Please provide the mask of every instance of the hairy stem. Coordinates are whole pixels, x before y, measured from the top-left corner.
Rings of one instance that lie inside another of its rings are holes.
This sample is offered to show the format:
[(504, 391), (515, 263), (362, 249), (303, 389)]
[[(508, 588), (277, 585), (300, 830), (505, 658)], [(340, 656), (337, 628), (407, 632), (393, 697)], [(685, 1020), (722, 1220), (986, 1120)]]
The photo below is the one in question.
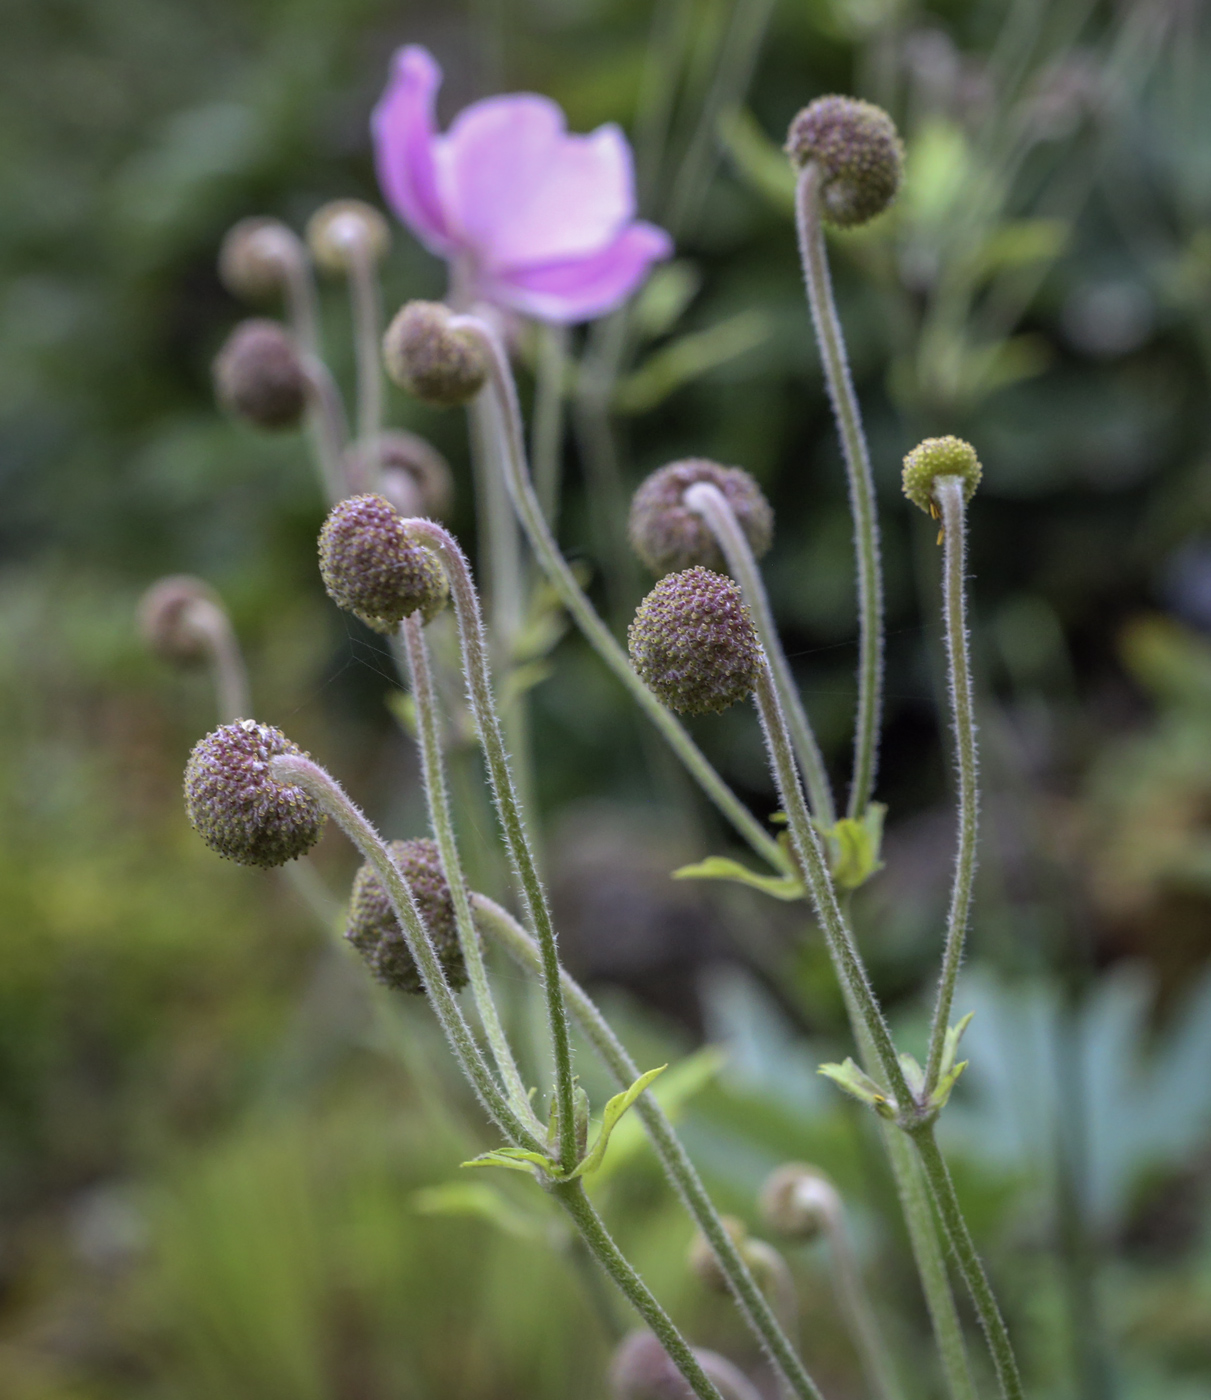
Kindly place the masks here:
[(559, 512), (564, 425), (564, 386), (568, 354), (568, 327), (543, 324), (538, 327), (538, 357), (536, 375), (531, 454), (534, 465), (535, 489), (546, 521), (553, 529)]
[(903, 1392), (891, 1366), (876, 1314), (864, 1282), (839, 1201), (836, 1209), (828, 1209), (824, 1215), (832, 1258), (834, 1285), (841, 1310), (846, 1319), (871, 1392), (879, 1400), (903, 1400)]
[(846, 464), (855, 536), (859, 609), (858, 701), (853, 776), (847, 811), (850, 818), (861, 819), (870, 800), (876, 775), (882, 702), (883, 636), (883, 592), (878, 528), (872, 472), (858, 404), (851, 379), (842, 331), (834, 301), (818, 195), (818, 169), (812, 161), (800, 173), (796, 194), (796, 218), (801, 258), (813, 323)]

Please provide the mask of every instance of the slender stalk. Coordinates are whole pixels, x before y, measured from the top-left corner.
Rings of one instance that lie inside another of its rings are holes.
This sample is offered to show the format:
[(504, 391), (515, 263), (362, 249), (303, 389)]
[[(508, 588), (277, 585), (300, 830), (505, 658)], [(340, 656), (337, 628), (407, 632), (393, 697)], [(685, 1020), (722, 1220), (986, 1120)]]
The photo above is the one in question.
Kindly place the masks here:
[(870, 800), (877, 768), (879, 729), (881, 724), (884, 614), (879, 537), (872, 472), (859, 407), (851, 379), (842, 330), (835, 307), (818, 198), (818, 169), (812, 161), (800, 173), (796, 193), (796, 218), (800, 252), (813, 323), (846, 464), (855, 535), (859, 609), (858, 700), (853, 777), (846, 814), (860, 820)]
[(322, 487), (331, 505), (348, 495), (348, 484), (343, 458), (348, 435), (344, 408), (339, 391), (327, 366), (316, 355), (304, 354), (302, 359), (309, 392), (308, 427)]
[(903, 1393), (889, 1360), (872, 1303), (866, 1288), (838, 1198), (835, 1209), (825, 1209), (825, 1222), (832, 1256), (834, 1286), (842, 1312), (845, 1316), (871, 1392), (880, 1400), (902, 1400)]
[(534, 1117), (530, 1100), (503, 1029), (488, 978), (457, 845), (445, 779), (440, 732), (440, 720), (422, 617), (414, 613), (402, 626), (419, 732), (423, 783), (432, 828), (452, 898), (460, 944), (476, 1006), (504, 1087), (519, 1117), (528, 1122), (537, 1136), (542, 1136), (542, 1126)]
[(558, 1148), (562, 1170), (569, 1174), (576, 1165), (576, 1142), (571, 1127), (574, 1121), (574, 1082), (568, 1021), (563, 999), (556, 939), (547, 896), (538, 872), (512, 776), (494, 700), (480, 606), (468, 562), (457, 542), (444, 528), (428, 520), (412, 520), (409, 525), (413, 536), (437, 550), (445, 564), (458, 625), (468, 694), (482, 744), (493, 793), (506, 845), (519, 880), (526, 913), (537, 933), (543, 961), (543, 979), (556, 1071), (556, 1102), (560, 1127)]
[[(731, 1289), (742, 1316), (776, 1369), (796, 1395), (805, 1400), (821, 1400), (820, 1393), (715, 1208), (673, 1126), (650, 1090), (638, 1098), (635, 1107), (671, 1185), (710, 1244)], [(561, 974), (564, 993), (570, 1011), (621, 1089), (629, 1086), (640, 1074), (639, 1068), (593, 1001), (566, 971)], [(494, 940), (521, 966), (534, 973), (541, 973), (541, 956), (535, 940), (506, 910), (484, 895), (475, 892), (471, 898), (481, 931)]]
[(594, 1256), (636, 1309), (660, 1342), (699, 1400), (724, 1400), (719, 1390), (703, 1369), (696, 1356), (636, 1270), (622, 1254), (586, 1195), (580, 1181), (553, 1184), (550, 1191), (567, 1212)]
[(270, 760), (270, 771), (277, 780), (302, 787), (342, 829), (374, 869), (385, 890), (424, 985), (426, 993), (460, 1067), (492, 1120), (511, 1141), (534, 1151), (543, 1151), (543, 1145), (517, 1116), (486, 1064), (446, 977), (427, 930), (413, 900), (410, 887), (373, 826), (332, 777), (312, 760), (296, 755), (279, 755)]
[(202, 638), (207, 650), (219, 718), (222, 723), (230, 723), (249, 714), (251, 705), (247, 671), (234, 630), (226, 613), (220, 606), (200, 596), (190, 602), (182, 622)]
[(958, 778), (958, 842), (941, 975), (931, 1031), (925, 1090), (927, 1097), (936, 1087), (967, 930), (975, 872), (978, 818), (978, 758), (967, 628), (964, 572), (966, 547), (964, 482), (956, 476), (942, 476), (934, 482), (934, 497), (941, 509), (944, 551), (943, 562), (943, 612), (952, 720), (955, 735)]
[(975, 1306), (991, 1352), (1003, 1400), (1024, 1400), (1024, 1391), (1011, 1341), (990, 1284), (961, 1210), (950, 1174), (936, 1141), (932, 1123), (915, 1128), (911, 1133), (935, 1204), (960, 1271)]
[(382, 427), (383, 407), (383, 376), (381, 352), (382, 311), (376, 263), (368, 235), (353, 239), (348, 245), (348, 281), (353, 321), (355, 353), (357, 370), (357, 436), (368, 458), (363, 466), (376, 479), (380, 465), (376, 449)]
[(286, 309), (293, 333), (302, 353), (308, 357), (320, 358), (318, 301), (309, 252), (301, 240), (291, 232), (289, 245), (284, 260)]
[(749, 607), (768, 658), (775, 685), (808, 792), (812, 812), (823, 827), (832, 827), (837, 819), (825, 764), (784, 653), (757, 562), (744, 532), (727, 498), (712, 482), (702, 481), (690, 486), (683, 497), (686, 506), (701, 516), (712, 532)]
[(568, 353), (568, 327), (540, 324), (538, 328), (538, 355), (536, 375), (531, 455), (534, 466), (535, 489), (545, 518), (554, 529), (559, 511), (564, 425), (564, 390)]
[(676, 718), (660, 704), (634, 672), (627, 657), (578, 584), (547, 525), (528, 475), (514, 383), (508, 362), (496, 336), (487, 325), (473, 317), (460, 317), (456, 323), (477, 333), (488, 357), (492, 378), (492, 391), (500, 404), (506, 428), (505, 474), (512, 503), (544, 572), (589, 643), (668, 742), (710, 800), (752, 848), (778, 870), (787, 869), (786, 858), (777, 843), (728, 788)]

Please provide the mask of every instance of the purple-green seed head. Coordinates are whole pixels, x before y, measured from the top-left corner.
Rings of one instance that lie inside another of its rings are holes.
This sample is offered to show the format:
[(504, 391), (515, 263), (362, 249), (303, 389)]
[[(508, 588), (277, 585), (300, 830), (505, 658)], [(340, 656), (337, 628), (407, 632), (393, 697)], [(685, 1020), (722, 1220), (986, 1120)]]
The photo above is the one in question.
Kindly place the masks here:
[(279, 866), (306, 853), (320, 839), (326, 819), (315, 800), (299, 786), (278, 781), (270, 775), (269, 760), (277, 755), (308, 756), (274, 727), (245, 719), (221, 726), (198, 742), (188, 760), (184, 781), (186, 807), (191, 823), (209, 846), (223, 856), (241, 864), (269, 868)]
[(389, 502), (379, 495), (367, 494), (346, 498), (332, 508), (319, 534), (320, 571), (328, 594), (343, 610), (350, 612), (374, 630), (386, 634), (393, 632), (404, 618), (418, 611), (427, 623), (444, 607), (448, 596), (448, 582), (436, 554), (410, 537), (405, 522)]
[(228, 411), (262, 428), (281, 429), (297, 426), (307, 408), (307, 379), (301, 360), (292, 339), (278, 322), (255, 317), (239, 324), (221, 349), (212, 367), (217, 398)]
[(728, 501), (756, 557), (766, 554), (772, 541), (774, 513), (754, 478), (741, 468), (724, 466), (710, 460), (693, 458), (673, 462), (657, 470), (643, 482), (633, 497), (629, 521), (629, 537), (636, 554), (658, 576), (697, 565), (721, 571), (725, 561), (712, 532), (702, 517), (683, 503), (684, 492), (697, 482), (708, 482), (717, 487)]
[(438, 406), (454, 406), (468, 402), (482, 387), (488, 373), (481, 347), (470, 333), (450, 326), (452, 311), (440, 302), (413, 301), (403, 307), (388, 327), (383, 340), (384, 362), (388, 376), (398, 385), (422, 401)]
[[(423, 993), (423, 984), (385, 890), (374, 868), (367, 862), (361, 866), (354, 880), (346, 937), (364, 957), (374, 977), (384, 985), (406, 992)], [(453, 902), (436, 844), (428, 839), (389, 842), (391, 856), (410, 888), (418, 910), (451, 986), (458, 991), (468, 980), (458, 935)]]
[(675, 711), (692, 714), (719, 713), (753, 692), (762, 658), (761, 647), (750, 615), (737, 585), (729, 578), (699, 566), (665, 576), (640, 604), (628, 633), (630, 655), (640, 677), (664, 704)]
[(970, 501), (982, 477), (982, 467), (973, 447), (965, 441), (953, 436), (925, 439), (904, 458), (902, 479), (904, 494), (923, 511), (936, 515), (933, 491), (935, 479), (944, 476), (957, 476), (963, 480), (964, 501)]
[(848, 228), (864, 224), (887, 208), (894, 200), (902, 180), (903, 152), (898, 132), (890, 117), (880, 107), (852, 97), (833, 95), (818, 98), (794, 117), (789, 130), (785, 151), (800, 170), (812, 161), (818, 165), (822, 173), (819, 193), (824, 220), (837, 227)]

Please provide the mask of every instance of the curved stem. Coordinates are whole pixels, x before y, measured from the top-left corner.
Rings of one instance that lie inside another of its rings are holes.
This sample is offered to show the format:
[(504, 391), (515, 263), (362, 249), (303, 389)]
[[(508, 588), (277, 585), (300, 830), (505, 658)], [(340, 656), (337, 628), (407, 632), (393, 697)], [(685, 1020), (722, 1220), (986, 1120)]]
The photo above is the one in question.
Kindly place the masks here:
[(822, 756), (793, 677), (779, 637), (762, 577), (748, 540), (727, 498), (712, 482), (704, 481), (690, 485), (683, 498), (685, 505), (703, 518), (723, 553), (729, 569), (739, 585), (749, 607), (768, 658), (779, 697), (803, 775), (813, 813), (822, 826), (831, 829), (836, 820), (833, 798)]
[(408, 522), (411, 535), (439, 552), (448, 574), (458, 626), (469, 699), (474, 713), (505, 842), (519, 880), (526, 913), (538, 935), (543, 961), (543, 979), (555, 1062), (560, 1166), (569, 1174), (576, 1165), (576, 1142), (571, 1126), (574, 1122), (574, 1081), (567, 1013), (564, 1005), (556, 940), (548, 900), (536, 865), (509, 764), (493, 694), (481, 613), (469, 565), (456, 540), (443, 528), (432, 521), (416, 519)]
[(956, 744), (956, 765), (958, 773), (958, 842), (941, 975), (932, 1025), (925, 1088), (927, 1098), (936, 1089), (968, 924), (975, 870), (978, 820), (978, 758), (966, 616), (964, 576), (966, 546), (964, 482), (956, 476), (942, 476), (935, 481), (933, 494), (941, 509), (944, 551), (943, 574), (943, 612), (952, 718)]
[(348, 281), (353, 321), (355, 354), (357, 370), (357, 437), (368, 457), (364, 465), (372, 480), (376, 482), (380, 464), (376, 451), (383, 416), (383, 375), (381, 355), (381, 302), (376, 262), (366, 237), (353, 239), (348, 246)]
[[(672, 1124), (650, 1091), (641, 1094), (634, 1107), (675, 1192), (710, 1244), (728, 1282), (743, 1318), (778, 1372), (800, 1400), (821, 1400), (820, 1393), (714, 1206)], [(640, 1074), (639, 1068), (591, 998), (566, 971), (562, 973), (562, 985), (570, 1011), (621, 1089), (630, 1086)], [(541, 973), (541, 959), (537, 943), (507, 911), (486, 896), (475, 892), (471, 897), (481, 930), (498, 942), (519, 965), (534, 973)]]
[(834, 302), (818, 198), (818, 170), (812, 161), (800, 173), (796, 193), (796, 219), (801, 259), (814, 327), (846, 464), (855, 535), (860, 629), (859, 644), (858, 699), (853, 777), (847, 812), (850, 818), (861, 819), (869, 802), (875, 781), (882, 702), (883, 636), (883, 595), (878, 528), (872, 472), (859, 409), (850, 374), (842, 331)]
[(538, 346), (531, 452), (535, 489), (545, 519), (553, 529), (559, 512), (564, 422), (564, 385), (568, 353), (568, 328), (541, 323), (537, 328)]
[(626, 655), (579, 586), (546, 523), (527, 471), (515, 386), (505, 354), (491, 328), (474, 317), (458, 317), (456, 324), (477, 334), (487, 354), (492, 378), (491, 389), (501, 407), (506, 426), (505, 475), (513, 504), (540, 565), (582, 633), (643, 712), (659, 730), (713, 804), (754, 851), (782, 872), (788, 867), (781, 849), (724, 783), (677, 719), (655, 698), (634, 672)]
[(218, 711), (221, 723), (230, 723), (249, 714), (251, 703), (247, 671), (237, 639), (229, 618), (222, 608), (205, 598), (196, 598), (188, 604), (187, 616), (181, 619), (203, 639), (208, 652)]
[(308, 425), (322, 486), (330, 504), (334, 504), (349, 494), (343, 457), (348, 435), (344, 408), (339, 391), (327, 366), (316, 355), (304, 354), (302, 360), (309, 393)]

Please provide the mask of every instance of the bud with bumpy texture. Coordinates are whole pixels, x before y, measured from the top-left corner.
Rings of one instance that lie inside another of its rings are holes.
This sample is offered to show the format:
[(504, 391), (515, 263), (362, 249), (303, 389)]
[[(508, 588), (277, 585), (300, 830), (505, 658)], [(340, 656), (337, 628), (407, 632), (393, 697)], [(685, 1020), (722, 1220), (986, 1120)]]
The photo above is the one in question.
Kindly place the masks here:
[(410, 538), (405, 522), (382, 496), (367, 494), (346, 498), (331, 509), (319, 536), (319, 567), (328, 594), (338, 606), (357, 617), (373, 630), (386, 634), (393, 632), (403, 619), (419, 611), (426, 623), (440, 611), (449, 596), (447, 578), (435, 554)]
[[(364, 863), (355, 877), (346, 936), (364, 957), (374, 977), (385, 986), (412, 993), (423, 993), (423, 981), (413, 960), (386, 891), (372, 865)], [(436, 844), (428, 839), (388, 842), (390, 855), (406, 881), (451, 987), (457, 992), (468, 980), (458, 935), (453, 903)]]
[(663, 574), (697, 565), (722, 570), (725, 561), (716, 539), (703, 518), (683, 503), (684, 492), (697, 482), (708, 482), (718, 488), (731, 506), (755, 556), (759, 558), (771, 547), (774, 513), (756, 481), (744, 469), (724, 466), (706, 459), (688, 459), (667, 464), (648, 477), (634, 495), (629, 518), (629, 538), (636, 553), (654, 573)]
[(223, 610), (216, 594), (202, 579), (187, 575), (172, 575), (158, 580), (144, 594), (138, 609), (138, 621), (141, 634), (150, 650), (161, 659), (177, 665), (187, 665), (205, 660), (211, 655), (213, 630), (205, 626), (203, 610), (209, 610), (211, 617)]
[(278, 781), (270, 775), (269, 760), (278, 755), (308, 756), (274, 727), (246, 719), (222, 726), (202, 739), (192, 751), (186, 768), (184, 787), (188, 815), (196, 830), (214, 851), (241, 864), (273, 868), (305, 854), (320, 839), (326, 820), (316, 801), (299, 786)]
[(305, 260), (306, 254), (298, 237), (284, 224), (273, 218), (254, 217), (241, 220), (229, 230), (221, 245), (218, 265), (220, 278), (229, 291), (242, 299), (261, 300), (282, 289), (288, 280), (291, 268)]
[(446, 459), (425, 439), (404, 430), (388, 430), (368, 442), (362, 441), (352, 444), (346, 453), (346, 462), (351, 480), (365, 483), (375, 467), (381, 472), (381, 492), (404, 518), (418, 516), (442, 519), (448, 514), (453, 499), (453, 477)]
[(395, 383), (424, 402), (439, 406), (453, 406), (466, 403), (482, 388), (488, 373), (482, 348), (469, 332), (451, 327), (452, 311), (442, 303), (414, 301), (404, 306), (387, 329), (383, 343), (384, 360), (388, 375)]
[(905, 457), (902, 477), (904, 494), (923, 511), (935, 516), (937, 512), (933, 494), (934, 481), (939, 477), (954, 476), (962, 479), (965, 502), (971, 499), (982, 477), (982, 468), (974, 449), (970, 444), (955, 436), (927, 439)]
[(767, 1179), (760, 1192), (759, 1203), (767, 1227), (784, 1238), (804, 1242), (814, 1239), (837, 1217), (840, 1210), (840, 1198), (835, 1188), (825, 1175), (813, 1167), (798, 1163), (789, 1163), (777, 1168)]
[(763, 654), (751, 618), (740, 591), (731, 579), (698, 566), (663, 578), (639, 606), (628, 633), (631, 658), (640, 677), (664, 704), (679, 712), (697, 714), (719, 712), (749, 695), (754, 688)]
[(814, 161), (821, 171), (820, 200), (824, 220), (840, 228), (856, 227), (872, 219), (892, 203), (901, 184), (903, 159), (902, 145), (892, 119), (878, 106), (850, 97), (831, 95), (816, 99), (793, 119), (785, 150), (799, 169)]
[(365, 202), (353, 199), (342, 199), (325, 204), (314, 213), (308, 223), (306, 233), (307, 242), (317, 263), (328, 272), (348, 272), (353, 263), (355, 251), (360, 245), (371, 263), (379, 263), (390, 247), (390, 235), (387, 222), (379, 211)]
[(277, 322), (266, 319), (250, 319), (237, 326), (215, 360), (213, 370), (217, 395), (224, 408), (260, 427), (271, 429), (288, 428), (298, 424), (307, 407), (307, 377), (293, 340)]

